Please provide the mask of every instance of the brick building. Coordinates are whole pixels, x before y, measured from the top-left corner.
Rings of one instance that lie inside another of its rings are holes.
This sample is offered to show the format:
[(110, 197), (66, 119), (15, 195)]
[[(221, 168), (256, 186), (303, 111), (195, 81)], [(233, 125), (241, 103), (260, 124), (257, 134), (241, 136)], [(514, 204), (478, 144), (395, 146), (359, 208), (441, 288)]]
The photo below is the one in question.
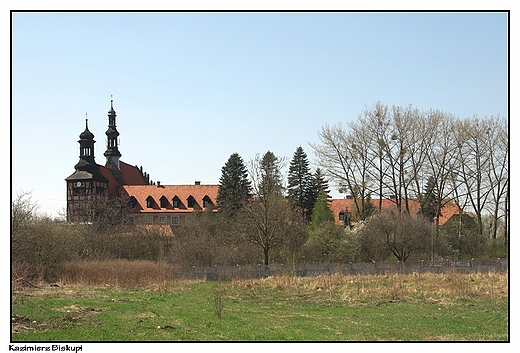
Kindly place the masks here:
[(161, 185), (160, 182), (154, 183), (150, 181), (150, 177), (142, 168), (124, 162), (120, 159), (122, 155), (118, 149), (119, 135), (116, 124), (116, 113), (111, 99), (111, 104), (108, 114), (107, 145), (104, 154), (106, 160), (104, 165), (97, 164), (95, 160), (94, 135), (88, 128), (88, 120), (86, 120), (85, 129), (79, 136), (79, 161), (75, 166), (75, 172), (65, 179), (67, 196), (67, 222), (92, 222), (94, 217), (94, 204), (96, 200), (121, 198), (136, 214), (136, 218), (140, 222), (149, 224), (182, 225), (193, 211), (199, 209), (203, 210), (208, 207), (214, 208), (219, 185), (201, 185), (199, 181), (191, 185)]

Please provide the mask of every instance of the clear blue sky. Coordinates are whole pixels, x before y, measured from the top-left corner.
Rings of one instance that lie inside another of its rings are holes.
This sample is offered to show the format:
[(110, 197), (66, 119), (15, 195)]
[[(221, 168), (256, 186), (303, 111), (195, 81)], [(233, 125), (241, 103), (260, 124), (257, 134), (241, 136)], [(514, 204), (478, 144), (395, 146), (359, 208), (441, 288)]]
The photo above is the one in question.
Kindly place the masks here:
[(65, 178), (72, 174), (79, 155), (78, 136), (85, 128), (85, 113), (88, 113), (89, 129), (95, 136), (95, 161), (103, 165), (108, 112), (112, 94), (120, 139), (121, 160), (145, 168), (152, 180), (167, 184), (192, 184), (196, 179), (205, 184), (218, 184), (224, 162), (236, 151), (246, 161), (269, 150), (290, 160), (297, 147), (302, 146), (312, 163), (315, 156), (309, 144), (318, 142), (318, 132), (324, 124), (334, 125), (356, 119), (365, 107), (379, 101), (390, 106), (411, 104), (422, 110), (439, 109), (460, 117), (508, 115), (508, 26), (506, 13), (352, 13), (344, 12), (322, 13), (124, 13), (70, 13), (14, 13), (12, 17), (12, 192), (30, 191), (43, 212), (56, 216), (66, 205)]

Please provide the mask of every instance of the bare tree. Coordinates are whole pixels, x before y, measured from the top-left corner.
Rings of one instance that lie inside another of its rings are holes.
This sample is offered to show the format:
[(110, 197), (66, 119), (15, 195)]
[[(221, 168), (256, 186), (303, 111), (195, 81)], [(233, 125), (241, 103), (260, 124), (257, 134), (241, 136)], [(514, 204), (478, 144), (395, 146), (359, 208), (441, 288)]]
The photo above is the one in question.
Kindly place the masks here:
[(439, 225), (439, 221), (441, 214), (441, 210), (453, 197), (458, 188), (453, 182), (454, 171), (457, 170), (456, 162), (457, 152), (456, 140), (454, 132), (455, 128), (455, 121), (452, 115), (436, 110), (430, 110), (425, 117), (422, 130), (424, 131), (424, 146), (425, 160), (416, 179), (418, 200), (422, 201), (423, 196), (421, 190), (420, 183), (424, 183), (425, 177), (433, 179), (435, 200), (433, 200), (436, 207), (433, 217), (436, 223), (436, 234)]
[(16, 237), (24, 226), (26, 226), (37, 217), (38, 206), (37, 203), (32, 201), (32, 196), (31, 192), (20, 190), (17, 194), (15, 198), (11, 204), (11, 237)]
[(486, 120), (480, 119), (476, 116), (458, 122), (456, 131), (458, 132), (456, 141), (458, 149), (457, 163), (459, 167), (459, 171), (458, 175), (460, 179), (459, 188), (464, 188), (463, 193), (467, 194), (468, 200), (476, 217), (478, 228), (478, 233), (482, 235), (483, 231), (482, 217), (484, 212), (485, 207), (491, 192), (491, 188), (486, 177), (487, 172), (490, 167), (490, 151), (484, 144), (484, 137), (487, 131), (487, 124)]
[(509, 151), (508, 140), (507, 121), (499, 117), (492, 117), (485, 120), (487, 128), (483, 137), (483, 144), (490, 154), (489, 161), (489, 167), (486, 171), (485, 176), (491, 192), (491, 198), (492, 202), (489, 202), (489, 211), (493, 218), (494, 224), (491, 225), (491, 235), (493, 239), (497, 238), (498, 223), (503, 218), (507, 221), (507, 216), (505, 210), (504, 212), (509, 184), (509, 171), (508, 167), (509, 161)]
[(24, 279), (55, 280), (59, 264), (67, 260), (78, 258), (82, 247), (83, 237), (82, 229), (78, 227), (72, 227), (68, 224), (37, 214), (38, 207), (36, 203), (32, 201), (30, 192), (20, 191), (12, 202), (11, 207), (11, 255), (12, 267), (14, 276), (18, 276), (17, 267), (25, 269)]
[(319, 164), (339, 187), (340, 192), (344, 192), (350, 194), (354, 199), (354, 205), (356, 213), (363, 219), (367, 215), (366, 208), (367, 202), (374, 187), (371, 183), (373, 179), (369, 173), (370, 166), (367, 149), (369, 145), (362, 135), (358, 131), (358, 125), (353, 125), (349, 126), (354, 130), (349, 134), (341, 125), (331, 127), (326, 124), (319, 133), (321, 144), (311, 144), (319, 161)]
[(386, 151), (386, 155), (389, 165), (387, 177), (384, 183), (391, 192), (389, 199), (393, 200), (396, 204), (398, 214), (401, 214), (404, 209), (409, 213), (410, 187), (415, 176), (416, 175), (412, 175), (413, 168), (411, 164), (414, 153), (414, 130), (416, 130), (415, 121), (421, 118), (418, 110), (410, 106), (403, 108), (393, 105), (391, 113), (391, 122), (389, 134), (389, 139), (385, 145)]
[(344, 153), (350, 157), (347, 165), (347, 169), (350, 173), (350, 177), (348, 178), (347, 189), (354, 201), (355, 212), (358, 216), (360, 220), (364, 220), (369, 216), (372, 209), (370, 201), (372, 193), (375, 187), (373, 175), (370, 173), (372, 164), (369, 158), (369, 151), (371, 143), (371, 139), (367, 137), (366, 133), (352, 126), (350, 131), (347, 135), (347, 140), (349, 143), (345, 145), (345, 149)]
[(385, 147), (387, 144), (387, 131), (389, 130), (390, 120), (387, 106), (377, 101), (371, 108), (366, 108), (358, 118), (359, 122), (355, 134), (371, 142), (367, 149), (367, 161), (372, 165), (368, 171), (373, 180), (377, 182), (377, 189), (374, 189), (374, 193), (379, 196), (378, 209), (381, 212), (384, 192), (384, 178), (388, 171), (388, 164), (385, 157)]
[(385, 244), (387, 250), (396, 257), (398, 261), (406, 262), (413, 253), (426, 252), (429, 248), (429, 240), (431, 236), (431, 223), (422, 217), (412, 217), (408, 214), (404, 213), (399, 217), (384, 211), (370, 218), (366, 223), (363, 229), (361, 238), (364, 243), (362, 246), (370, 248), (379, 244)]
[[(508, 243), (509, 168), (508, 130), (505, 119), (495, 118), (478, 118), (456, 119), (450, 114), (437, 110), (422, 112), (411, 106), (404, 107), (394, 106), (390, 108), (378, 102), (364, 110), (357, 120), (348, 124), (346, 128), (340, 125), (333, 126), (325, 125), (319, 133), (320, 143), (311, 145), (315, 152), (319, 164), (336, 184), (341, 192), (347, 192), (355, 198), (353, 213), (363, 214), (366, 199), (376, 193), (379, 198), (379, 210), (381, 210), (383, 198), (396, 203), (397, 214), (410, 212), (409, 199), (414, 198), (423, 203), (423, 198), (434, 196), (435, 211), (433, 215), (437, 228), (443, 207), (453, 200), (458, 204), (461, 223), (464, 210), (474, 213), (480, 234), (484, 233), (483, 216), (490, 214), (495, 218), (490, 227), (492, 237), (496, 238), (502, 218), (505, 227), (504, 242)], [(430, 196), (423, 193), (428, 190)]]
[(283, 179), (281, 174), (281, 170), (285, 164), (285, 159), (275, 156), (272, 152), (268, 151), (261, 158), (258, 154), (256, 158), (249, 163), (249, 175), (251, 175), (255, 198), (244, 207), (243, 215), (240, 221), (244, 230), (243, 235), (249, 240), (259, 245), (262, 249), (264, 257), (264, 266), (269, 264), (271, 250), (284, 244), (291, 243), (299, 234), (295, 225), (299, 223), (300, 217), (293, 210), (284, 196), (284, 192)]

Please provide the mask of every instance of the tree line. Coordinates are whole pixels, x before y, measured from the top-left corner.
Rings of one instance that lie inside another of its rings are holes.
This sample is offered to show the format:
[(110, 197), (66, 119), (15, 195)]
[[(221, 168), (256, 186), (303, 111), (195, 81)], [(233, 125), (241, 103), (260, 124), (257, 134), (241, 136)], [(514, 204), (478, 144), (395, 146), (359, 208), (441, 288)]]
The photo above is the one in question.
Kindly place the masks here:
[[(345, 125), (324, 126), (319, 133), (320, 142), (312, 145), (319, 167), (311, 174), (308, 157), (301, 146), (297, 148), (290, 163), (285, 188), (280, 171), (287, 162), (270, 151), (256, 157), (246, 165), (238, 153), (232, 154), (222, 170), (217, 201), (220, 216), (226, 220), (226, 229), (220, 229), (220, 234), (228, 234), (229, 238), (255, 244), (262, 250), (264, 265), (271, 261), (340, 261), (384, 261), (390, 256), (402, 262), (411, 258), (426, 259), (482, 256), (485, 252), (503, 255), (508, 246), (509, 168), (508, 128), (506, 119), (497, 117), (459, 119), (450, 114), (437, 110), (422, 112), (412, 106), (387, 106), (378, 102), (363, 111), (356, 120)], [(356, 229), (342, 227), (334, 222), (334, 216), (328, 206), (329, 180), (352, 199), (354, 204), (345, 221), (358, 221)], [(460, 223), (438, 227), (443, 207), (449, 202), (455, 202), (459, 207)], [(471, 228), (462, 222), (463, 211), (473, 212), (476, 226)], [(389, 200), (395, 204), (397, 215), (383, 210), (383, 200)], [(410, 214), (411, 200), (420, 202), (419, 215)], [(226, 242), (215, 243), (214, 250)]]
[[(222, 167), (216, 204), (219, 212), (196, 210), (185, 225), (174, 229), (175, 236), (171, 237), (149, 228), (132, 228), (134, 218), (128, 200), (97, 200), (92, 206), (98, 221), (91, 224), (72, 225), (37, 216), (35, 204), (30, 201), (30, 193), (23, 193), (12, 202), (11, 225), (12, 262), (42, 278), (59, 272), (58, 265), (64, 261), (119, 258), (164, 261), (180, 266), (204, 266), (244, 264), (357, 262), (395, 260), (400, 261), (454, 258), (507, 257), (509, 204), (509, 165), (508, 128), (506, 120), (500, 117), (459, 119), (440, 111), (421, 112), (413, 107), (388, 107), (378, 102), (363, 111), (356, 120), (345, 125), (324, 126), (319, 133), (320, 142), (311, 145), (317, 159), (317, 167), (313, 172), (307, 155), (301, 146), (297, 147), (290, 161), (270, 151), (257, 155), (246, 163), (237, 152), (233, 153)], [(358, 224), (352, 228), (348, 218), (344, 225), (336, 223), (329, 205), (329, 182), (353, 199), (353, 206), (348, 215)], [(471, 229), (460, 223), (439, 227), (438, 221), (447, 200), (453, 200), (464, 210), (474, 213), (477, 226)], [(410, 202), (415, 199), (421, 203), (419, 215), (410, 214)], [(397, 213), (390, 213), (383, 209), (383, 199), (394, 202)], [(286, 181), (281, 171), (288, 166)]]
[[(319, 168), (311, 174), (308, 158), (302, 147), (298, 147), (290, 163), (287, 184), (283, 180), (282, 171), (287, 161), (268, 150), (264, 155), (258, 155), (246, 165), (238, 153), (233, 153), (222, 168), (222, 175), (219, 182), (219, 188), (216, 200), (219, 212), (215, 214), (210, 210), (190, 218), (189, 224), (179, 232), (177, 237), (184, 247), (190, 247), (191, 239), (193, 235), (192, 226), (197, 228), (202, 223), (206, 224), (206, 230), (213, 229), (213, 239), (219, 239), (212, 242), (206, 237), (209, 243), (213, 243), (212, 250), (229, 244), (228, 248), (241, 249), (240, 254), (244, 254), (248, 244), (255, 244), (261, 251), (263, 264), (267, 266), (272, 258), (282, 262), (295, 261), (307, 237), (305, 228), (311, 220), (315, 205), (320, 195), (329, 193), (328, 184)], [(184, 253), (193, 256), (196, 247), (191, 246), (191, 250)], [(211, 265), (211, 258), (205, 258), (206, 265)], [(211, 255), (211, 252), (206, 252), (204, 256)], [(250, 260), (259, 258), (253, 255)], [(240, 259), (235, 262), (242, 262), (246, 259)], [(219, 238), (217, 233), (225, 236)], [(200, 262), (198, 258), (191, 261)], [(273, 249), (277, 255), (273, 256)]]
[(431, 220), (438, 221), (444, 204), (452, 199), (462, 209), (474, 213), (480, 235), (489, 235), (496, 240), (499, 228), (503, 230), (504, 245), (508, 245), (509, 188), (509, 144), (507, 119), (499, 117), (475, 117), (461, 119), (439, 110), (422, 111), (412, 106), (388, 106), (378, 102), (363, 111), (356, 120), (345, 125), (324, 126), (319, 133), (320, 142), (312, 145), (319, 164), (342, 191), (353, 196), (357, 213), (367, 218), (366, 208), (372, 204), (365, 202), (371, 198), (378, 199), (377, 208), (381, 210), (383, 198), (395, 202), (398, 213), (409, 212), (410, 199), (417, 199), (421, 204), (421, 213)]

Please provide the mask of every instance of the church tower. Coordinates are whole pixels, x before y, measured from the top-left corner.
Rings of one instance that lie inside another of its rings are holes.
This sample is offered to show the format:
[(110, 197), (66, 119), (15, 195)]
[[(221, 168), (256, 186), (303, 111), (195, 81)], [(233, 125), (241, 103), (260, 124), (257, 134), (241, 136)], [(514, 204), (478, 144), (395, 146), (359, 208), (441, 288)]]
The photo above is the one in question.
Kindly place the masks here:
[(113, 107), (113, 101), (111, 98), (111, 105), (107, 115), (108, 115), (108, 128), (106, 132), (107, 140), (107, 148), (104, 154), (106, 158), (106, 166), (114, 170), (114, 167), (120, 171), (120, 166), (119, 161), (121, 154), (118, 149), (118, 139), (119, 133), (116, 126), (116, 113)]
[(86, 119), (86, 125), (85, 129), (79, 136), (80, 153), (78, 162), (75, 166), (75, 172), (66, 179), (67, 185), (67, 221), (72, 222), (91, 222), (93, 218), (94, 207), (93, 203), (98, 195), (106, 195), (108, 188), (108, 180), (101, 174), (99, 165), (95, 163), (94, 150), (95, 143), (94, 136), (88, 129), (88, 119)]

